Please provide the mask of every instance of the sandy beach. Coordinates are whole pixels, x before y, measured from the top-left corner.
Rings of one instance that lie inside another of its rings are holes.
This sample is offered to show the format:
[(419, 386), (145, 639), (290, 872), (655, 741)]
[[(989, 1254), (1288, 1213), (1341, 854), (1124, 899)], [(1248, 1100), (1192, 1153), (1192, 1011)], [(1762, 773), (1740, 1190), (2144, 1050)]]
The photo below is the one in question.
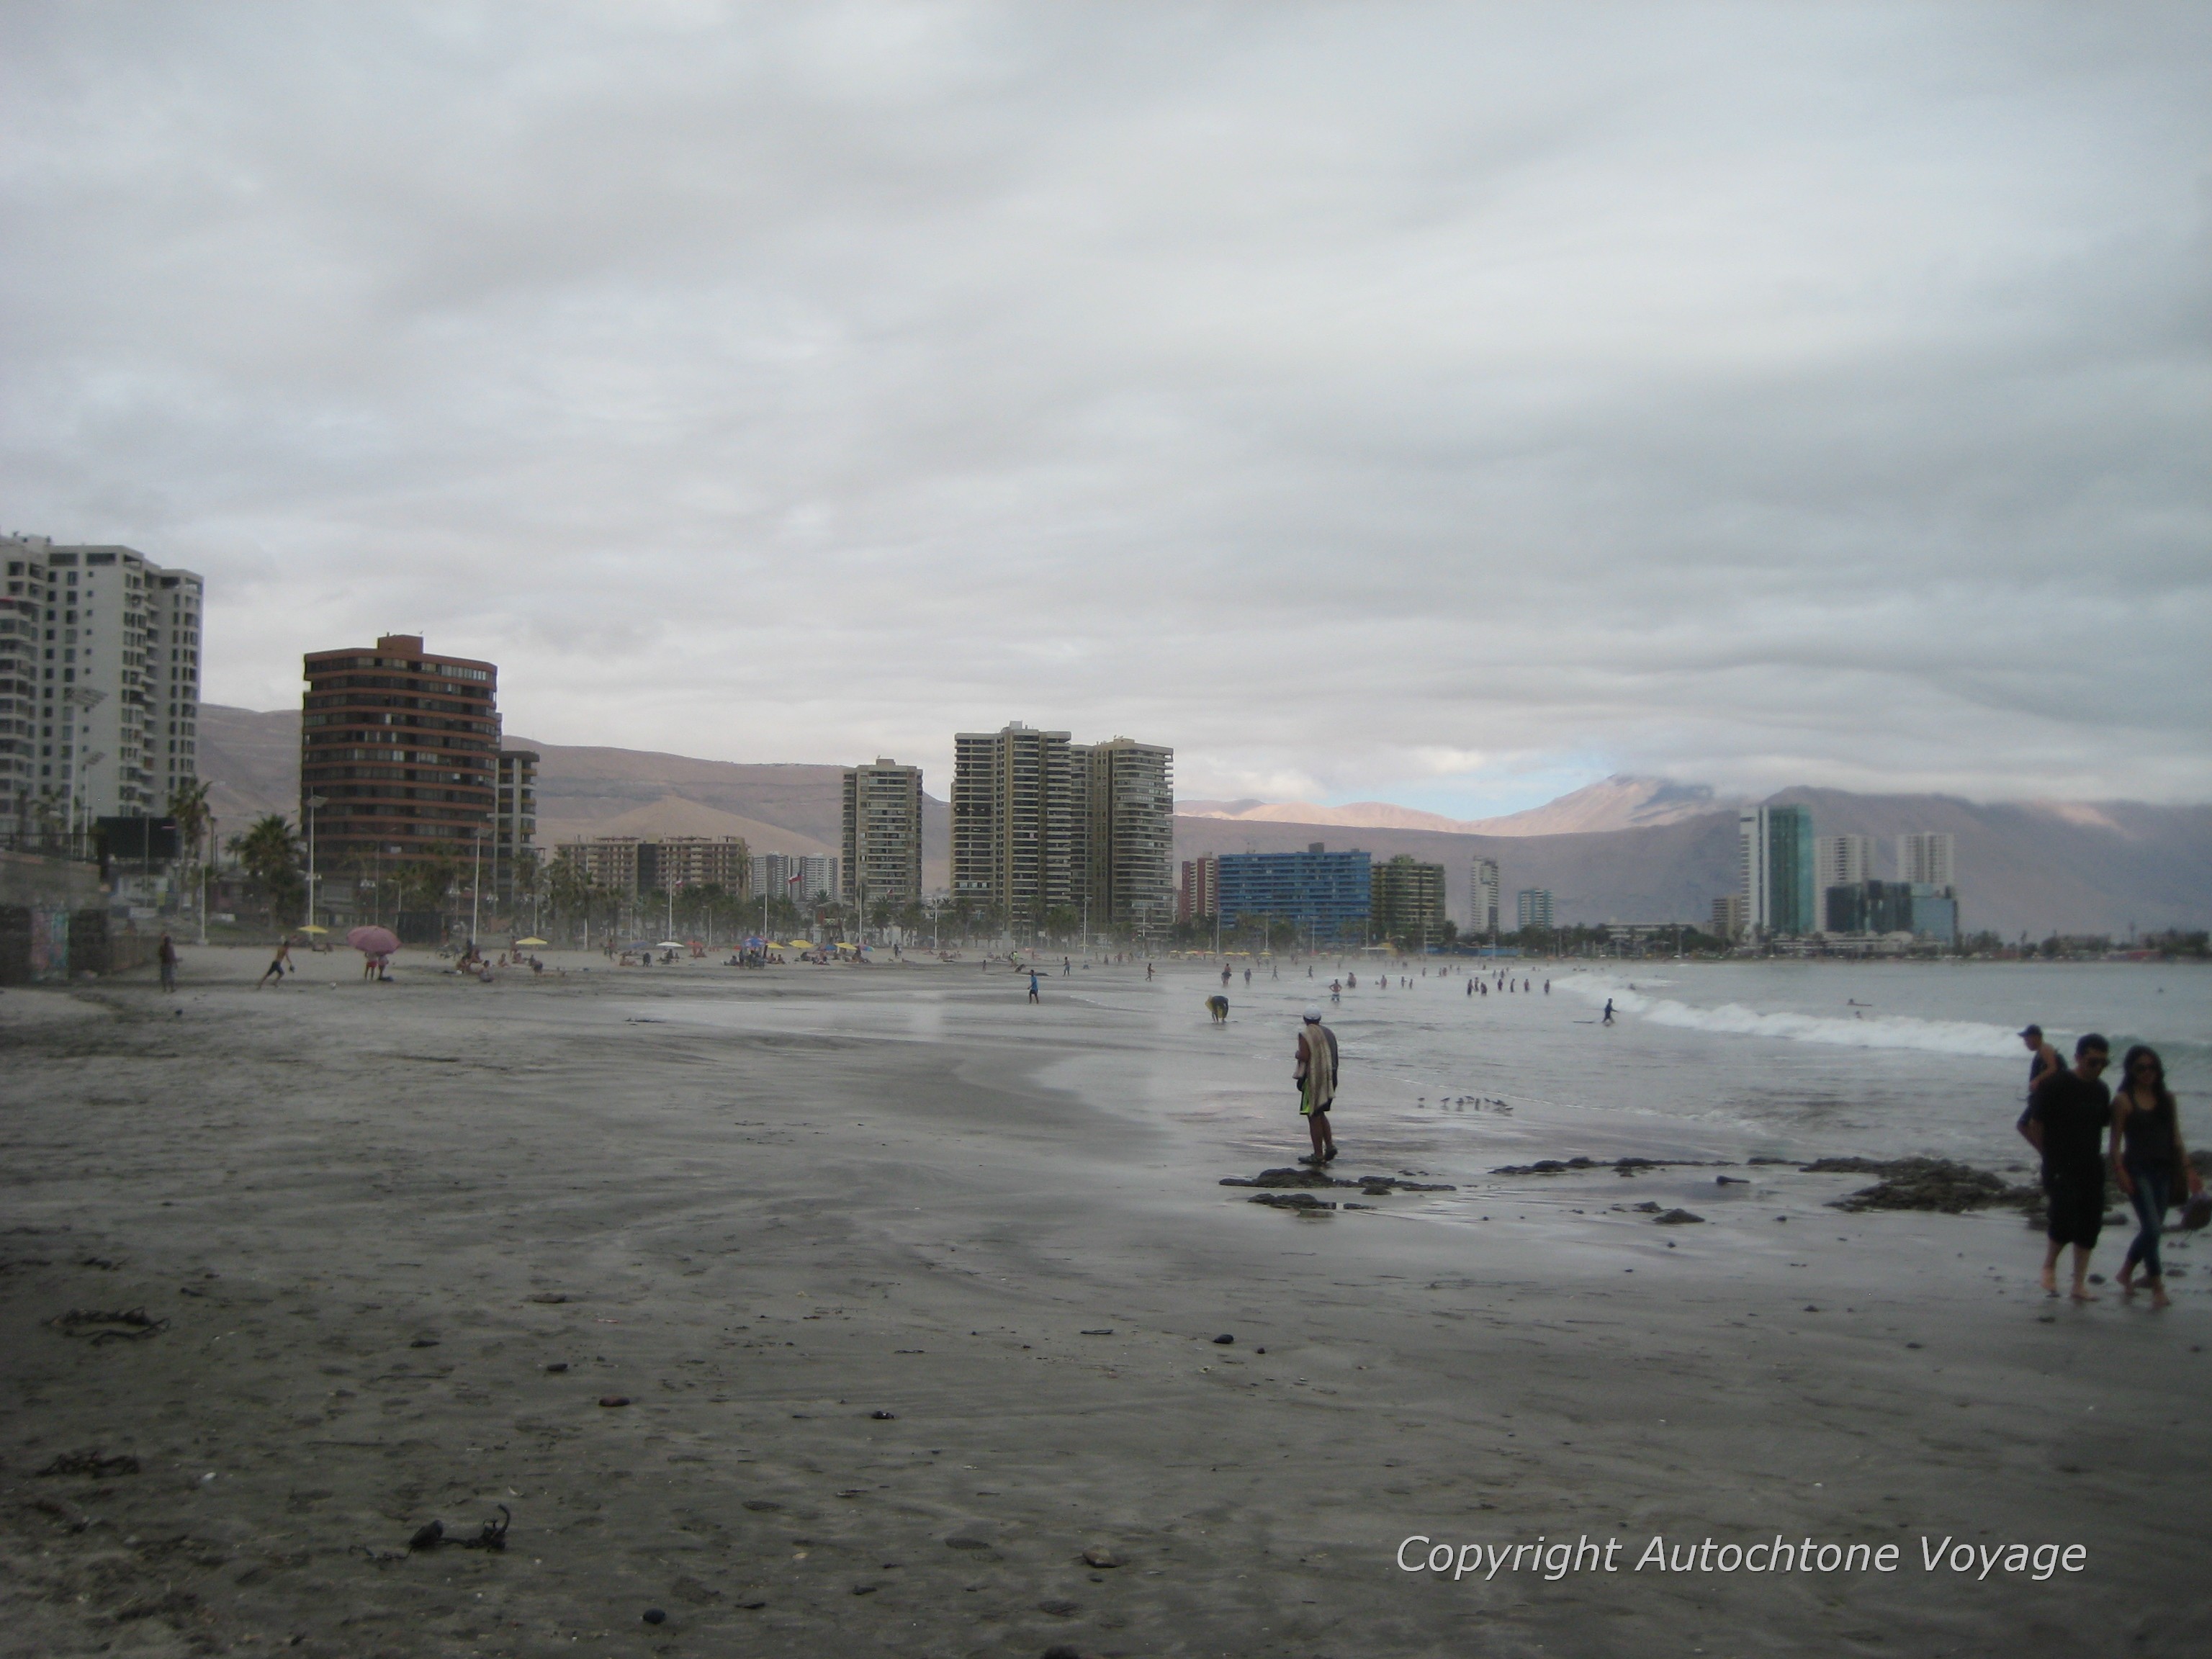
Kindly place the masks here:
[[(2184, 1655), (2212, 1644), (2197, 1474), (2210, 1466), (2204, 1249), (2172, 1243), (2174, 1308), (2049, 1303), (2033, 1287), (2040, 1243), (2014, 1212), (1845, 1214), (1827, 1205), (1860, 1181), (1743, 1162), (1723, 1138), (1577, 1136), (1528, 1113), (1495, 1121), (1491, 1164), (1577, 1154), (1715, 1159), (1640, 1173), (1493, 1177), (1401, 1128), (1363, 1138), (1357, 1070), (1347, 1068), (1338, 1170), (1456, 1188), (1318, 1196), (1373, 1207), (1292, 1214), (1219, 1182), (1291, 1162), (1304, 1139), (1289, 1099), (1287, 1025), (1208, 1031), (1199, 969), (1095, 969), (1027, 1006), (1012, 975), (951, 966), (612, 970), (602, 958), (548, 956), (568, 974), (465, 982), (409, 951), (392, 986), (362, 984), (354, 956), (308, 956), (281, 989), (253, 991), (264, 951), (190, 949), (174, 998), (149, 978), (1, 995), (0, 1527), (7, 1655)], [(432, 1520), (459, 1541), (505, 1514), (504, 1549), (408, 1547)], [(1534, 1546), (1593, 1545), (1553, 1577)], [(143, 1309), (145, 1325), (58, 1320)], [(2111, 1231), (2098, 1267), (2116, 1273), (2127, 1231)]]

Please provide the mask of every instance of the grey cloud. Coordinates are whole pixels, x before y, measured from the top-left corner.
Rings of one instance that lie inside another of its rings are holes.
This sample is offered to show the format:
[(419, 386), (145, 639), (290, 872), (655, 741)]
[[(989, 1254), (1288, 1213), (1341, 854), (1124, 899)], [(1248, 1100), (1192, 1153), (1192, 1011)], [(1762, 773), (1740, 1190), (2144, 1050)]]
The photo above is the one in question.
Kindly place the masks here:
[(1474, 814), (1578, 773), (1660, 769), (1734, 788), (1800, 783), (2204, 799), (2211, 354), (2205, 173), (2212, 26), (2192, 8), (666, 6), (628, 9), (18, 7), (0, 21), (15, 155), (0, 181), (1, 471), (10, 527), (126, 540), (210, 574), (212, 695), (268, 707), (294, 697), (298, 652), (404, 625), (502, 661), (512, 724), (537, 736), (770, 760), (899, 752), (943, 767), (951, 730), (1019, 717), (1176, 743), (1191, 793), (1415, 791)]

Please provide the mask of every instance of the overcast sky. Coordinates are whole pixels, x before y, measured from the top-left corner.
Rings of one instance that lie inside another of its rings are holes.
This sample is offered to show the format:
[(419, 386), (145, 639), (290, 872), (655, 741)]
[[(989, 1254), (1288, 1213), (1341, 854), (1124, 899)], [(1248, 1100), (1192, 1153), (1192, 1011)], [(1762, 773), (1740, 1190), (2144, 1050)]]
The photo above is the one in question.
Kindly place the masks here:
[(299, 654), (404, 629), (499, 664), (509, 732), (742, 760), (919, 759), (945, 793), (953, 732), (1012, 720), (1175, 744), (1183, 795), (1399, 801), (1464, 816), (1516, 809), (1618, 770), (1759, 791), (1793, 783), (2014, 795), (2212, 799), (2212, 7), (2185, 5), (709, 5), (44, 4), (0, 10), (0, 529), (128, 544), (208, 577), (207, 697), (263, 708), (297, 704)]

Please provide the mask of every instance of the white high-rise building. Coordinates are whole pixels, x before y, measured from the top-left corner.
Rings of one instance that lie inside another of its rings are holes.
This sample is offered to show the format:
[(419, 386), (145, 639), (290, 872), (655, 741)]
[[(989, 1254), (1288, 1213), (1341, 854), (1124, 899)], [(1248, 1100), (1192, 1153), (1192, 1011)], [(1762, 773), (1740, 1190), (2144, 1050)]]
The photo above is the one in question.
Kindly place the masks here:
[(82, 826), (102, 816), (163, 816), (174, 789), (196, 779), (203, 581), (197, 574), (164, 569), (133, 550), (118, 546), (58, 546), (45, 538), (10, 537), (2, 542), (11, 618), (35, 631), (15, 654), (21, 665), (4, 699), (10, 731), (31, 725), (22, 765), (5, 779), (18, 811), (37, 811)]
[(1473, 860), (1471, 872), (1471, 911), (1468, 931), (1476, 936), (1491, 937), (1500, 928), (1500, 869), (1497, 860), (1479, 857)]
[(822, 899), (835, 900), (839, 893), (838, 877), (839, 861), (836, 857), (802, 855), (790, 860), (787, 875), (795, 873), (799, 878), (790, 890), (797, 902), (802, 905)]
[(1830, 887), (1857, 885), (1873, 878), (1874, 840), (1870, 836), (1844, 834), (1814, 837), (1815, 900)]
[(1942, 889), (1955, 885), (1955, 837), (1952, 832), (1912, 832), (1897, 836), (1896, 842), (1899, 880), (1907, 883), (1923, 883)]

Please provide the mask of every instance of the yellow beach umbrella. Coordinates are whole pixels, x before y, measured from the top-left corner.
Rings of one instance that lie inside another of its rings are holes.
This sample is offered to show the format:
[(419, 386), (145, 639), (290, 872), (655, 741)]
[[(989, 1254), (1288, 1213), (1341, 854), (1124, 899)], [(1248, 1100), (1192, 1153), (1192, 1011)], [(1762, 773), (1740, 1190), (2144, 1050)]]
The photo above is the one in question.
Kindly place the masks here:
[(327, 933), (331, 930), (320, 926), (310, 924), (300, 927), (295, 931), (304, 933), (319, 935)]
[(543, 939), (532, 936), (515, 941), (520, 946), (539, 947), (546, 945), (549, 942)]

